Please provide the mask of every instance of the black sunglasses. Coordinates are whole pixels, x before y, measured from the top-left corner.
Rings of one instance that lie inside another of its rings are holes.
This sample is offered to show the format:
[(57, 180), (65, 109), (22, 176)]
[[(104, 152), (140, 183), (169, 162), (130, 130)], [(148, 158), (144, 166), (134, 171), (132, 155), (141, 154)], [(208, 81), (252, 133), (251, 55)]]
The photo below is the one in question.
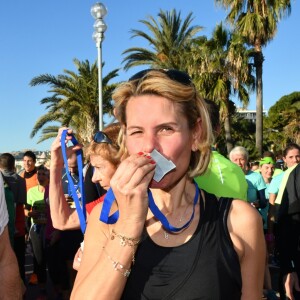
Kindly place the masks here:
[(103, 132), (102, 131), (98, 131), (94, 136), (93, 140), (94, 140), (95, 143), (102, 143), (113, 144), (113, 143), (109, 137)]
[(140, 71), (128, 79), (131, 81), (137, 80), (142, 78), (147, 74), (152, 71), (158, 71), (166, 74), (170, 79), (185, 85), (190, 85), (192, 84), (192, 80), (190, 76), (186, 73), (178, 70), (172, 69), (147, 69)]

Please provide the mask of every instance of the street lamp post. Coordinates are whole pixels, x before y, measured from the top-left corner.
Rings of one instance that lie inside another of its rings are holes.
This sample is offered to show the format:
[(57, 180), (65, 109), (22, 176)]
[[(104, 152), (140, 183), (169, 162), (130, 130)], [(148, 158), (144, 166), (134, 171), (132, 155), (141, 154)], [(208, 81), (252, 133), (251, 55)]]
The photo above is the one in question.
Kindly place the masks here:
[(93, 26), (94, 28), (93, 38), (96, 43), (97, 50), (98, 54), (98, 86), (99, 116), (99, 130), (102, 131), (103, 129), (103, 105), (102, 82), (102, 42), (104, 38), (104, 32), (106, 31), (107, 27), (103, 19), (106, 14), (107, 14), (107, 10), (105, 6), (101, 3), (97, 2), (99, 3), (94, 4), (91, 9), (91, 14), (95, 20), (95, 22)]

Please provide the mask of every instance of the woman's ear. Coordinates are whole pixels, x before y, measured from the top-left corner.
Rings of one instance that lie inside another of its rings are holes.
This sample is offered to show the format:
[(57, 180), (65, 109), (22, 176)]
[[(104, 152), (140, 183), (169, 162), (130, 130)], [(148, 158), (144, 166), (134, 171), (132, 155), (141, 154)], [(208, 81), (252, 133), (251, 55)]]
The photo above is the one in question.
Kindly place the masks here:
[(115, 107), (113, 110), (113, 114), (116, 119), (117, 117), (117, 111)]
[(200, 117), (198, 117), (193, 129), (192, 140), (192, 151), (196, 152), (197, 151), (199, 150), (199, 144), (201, 140), (202, 132), (202, 121)]

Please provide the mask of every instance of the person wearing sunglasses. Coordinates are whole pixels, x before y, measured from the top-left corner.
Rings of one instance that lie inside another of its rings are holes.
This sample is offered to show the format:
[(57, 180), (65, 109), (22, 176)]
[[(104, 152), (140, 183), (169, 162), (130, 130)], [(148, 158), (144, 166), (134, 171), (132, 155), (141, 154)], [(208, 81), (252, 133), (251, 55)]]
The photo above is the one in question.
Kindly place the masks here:
[[(176, 70), (146, 70), (140, 72), (119, 86), (113, 94), (115, 116), (122, 126), (122, 138), (120, 145), (121, 162), (110, 181), (111, 187), (103, 203), (94, 208), (89, 218), (84, 240), (85, 244), (82, 260), (71, 296), (71, 300), (84, 299), (242, 299), (258, 299), (262, 296), (263, 270), (265, 251), (262, 224), (259, 214), (245, 201), (223, 198), (219, 200), (213, 195), (198, 189), (193, 178), (204, 173), (207, 168), (210, 158), (213, 135), (207, 110), (188, 75)], [(165, 164), (176, 166), (161, 177), (157, 175), (165, 168)], [(108, 211), (108, 218), (102, 218)]]

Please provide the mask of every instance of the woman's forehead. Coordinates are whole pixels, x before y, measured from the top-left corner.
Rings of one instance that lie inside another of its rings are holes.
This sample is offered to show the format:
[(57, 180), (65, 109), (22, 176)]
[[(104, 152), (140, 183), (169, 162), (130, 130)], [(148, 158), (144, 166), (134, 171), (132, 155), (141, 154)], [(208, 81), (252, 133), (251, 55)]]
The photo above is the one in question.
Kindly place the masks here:
[(98, 154), (91, 154), (90, 157), (90, 161), (93, 166), (104, 164), (107, 162), (109, 162), (100, 155)]
[(179, 105), (173, 102), (166, 98), (160, 96), (152, 95), (142, 95), (133, 97), (129, 100), (126, 109), (126, 120), (127, 126), (131, 123), (142, 123), (157, 120), (165, 122), (171, 122), (178, 118), (180, 111)]

